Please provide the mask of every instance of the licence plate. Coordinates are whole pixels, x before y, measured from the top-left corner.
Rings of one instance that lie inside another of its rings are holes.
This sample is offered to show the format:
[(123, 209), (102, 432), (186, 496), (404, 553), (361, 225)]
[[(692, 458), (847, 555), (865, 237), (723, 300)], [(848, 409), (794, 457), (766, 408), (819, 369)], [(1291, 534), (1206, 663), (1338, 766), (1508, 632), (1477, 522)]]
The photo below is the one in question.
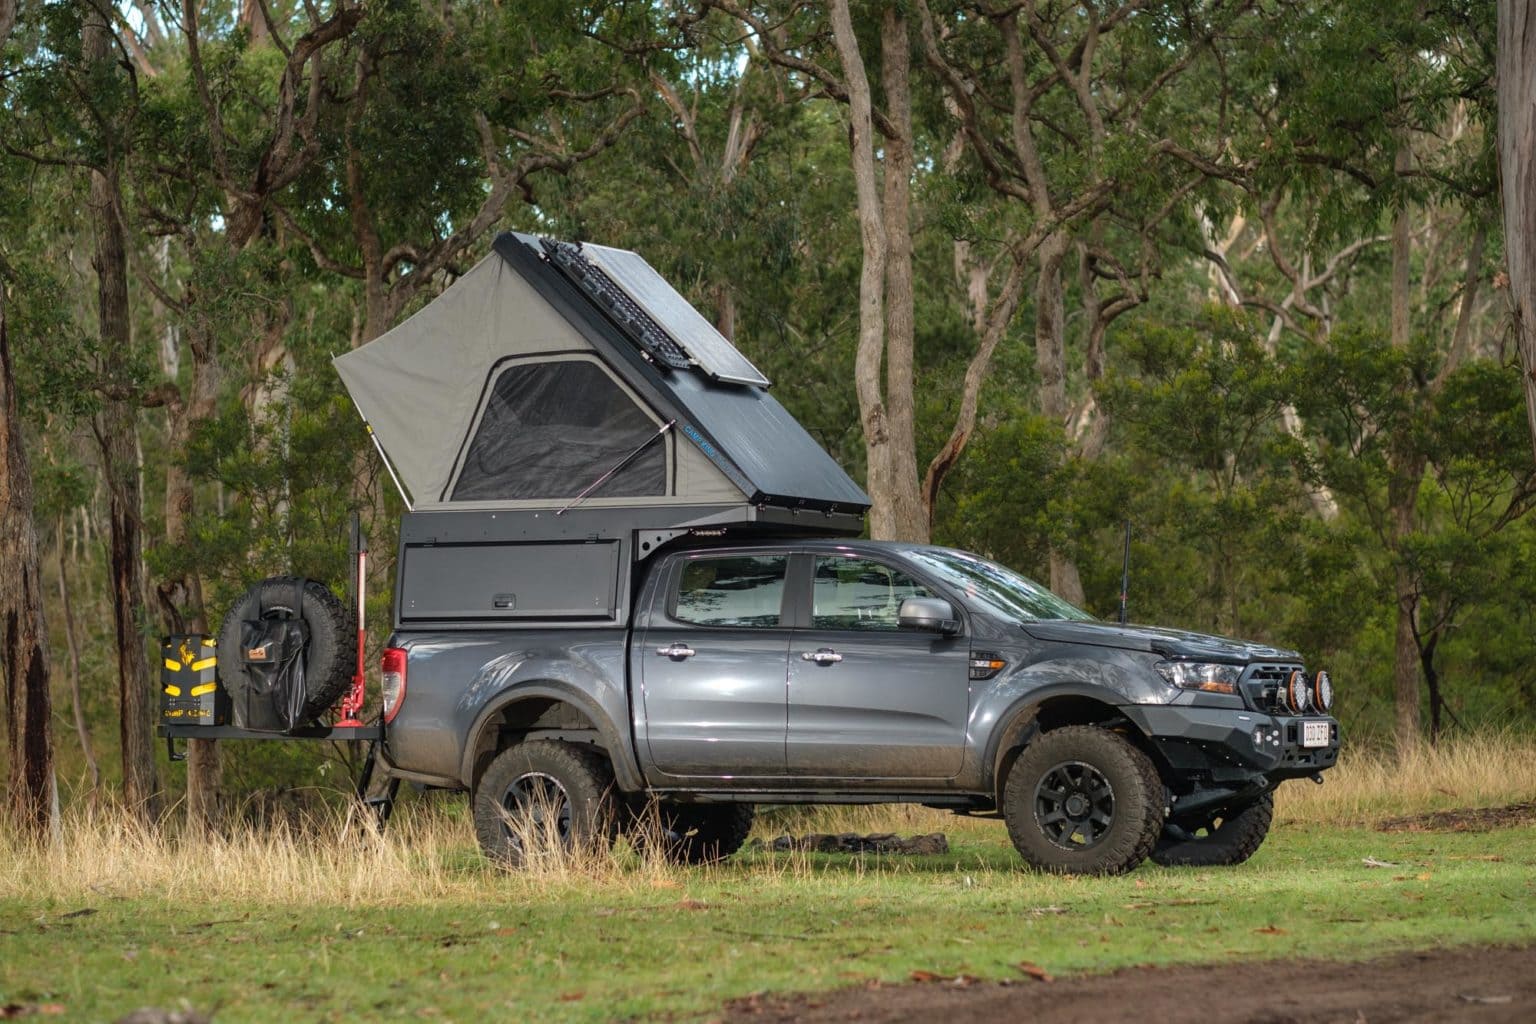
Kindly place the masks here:
[(1306, 748), (1324, 747), (1329, 745), (1331, 738), (1331, 723), (1326, 720), (1315, 720), (1302, 722), (1302, 746)]

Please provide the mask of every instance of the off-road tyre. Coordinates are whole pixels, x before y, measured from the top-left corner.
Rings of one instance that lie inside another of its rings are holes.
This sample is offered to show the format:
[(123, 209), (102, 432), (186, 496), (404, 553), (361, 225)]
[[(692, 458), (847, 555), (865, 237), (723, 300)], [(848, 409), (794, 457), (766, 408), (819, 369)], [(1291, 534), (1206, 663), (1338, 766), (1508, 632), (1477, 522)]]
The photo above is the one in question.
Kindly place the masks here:
[(1165, 808), (1163, 785), (1150, 758), (1122, 735), (1096, 726), (1068, 726), (1044, 733), (1030, 743), (1014, 762), (1005, 783), (1001, 807), (1011, 841), (1025, 861), (1038, 870), (1058, 874), (1115, 875), (1132, 871), (1148, 857), (1162, 829)]
[(616, 816), (616, 790), (611, 763), (599, 752), (559, 741), (537, 740), (509, 746), (493, 759), (477, 781), (472, 798), (472, 809), (478, 842), (488, 858), (513, 869), (523, 867), (528, 859), (518, 833), (544, 827), (545, 815), (554, 813), (552, 831), (565, 851), (577, 856), (606, 850), (613, 840)]
[(750, 832), (755, 818), (754, 805), (741, 803), (691, 804), (647, 800), (639, 805), (627, 830), (632, 841), (641, 852), (658, 848), (666, 859), (676, 864), (703, 865), (724, 860), (742, 848)]
[[(349, 689), (355, 672), (357, 630), (353, 612), (319, 581), (307, 579), (303, 592), (301, 613), (309, 634), (304, 656), (305, 691), (304, 722), (313, 721), (335, 704)], [(235, 693), (245, 682), (245, 667), (241, 654), (241, 622), (262, 617), (293, 617), (296, 577), (270, 577), (253, 586), (227, 611), (217, 638), (217, 672), (227, 692)]]
[(1273, 792), (1265, 792), (1256, 801), (1230, 816), (1216, 816), (1199, 828), (1189, 829), (1170, 822), (1166, 824), (1150, 856), (1155, 863), (1165, 866), (1194, 867), (1234, 866), (1245, 862), (1258, 850), (1270, 829), (1273, 813)]

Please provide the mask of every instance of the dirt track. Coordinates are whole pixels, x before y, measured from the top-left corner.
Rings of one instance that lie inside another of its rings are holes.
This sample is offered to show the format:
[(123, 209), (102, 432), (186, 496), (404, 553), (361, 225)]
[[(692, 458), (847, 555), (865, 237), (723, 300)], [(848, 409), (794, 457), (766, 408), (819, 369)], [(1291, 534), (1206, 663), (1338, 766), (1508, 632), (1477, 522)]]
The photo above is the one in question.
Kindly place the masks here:
[(862, 988), (783, 999), (753, 997), (730, 1004), (720, 1019), (730, 1022), (823, 1022), (942, 1021), (946, 1022), (1023, 1020), (1035, 1024), (1102, 1024), (1107, 1021), (1134, 1020), (1147, 1024), (1186, 1022), (1193, 1024), (1383, 1024), (1387, 1022), (1536, 1022), (1536, 948), (1473, 948), (1411, 954), (1368, 962), (1288, 961), (1192, 967), (1126, 969), (1107, 976), (1065, 978), (1047, 982), (1024, 978), (1007, 984), (943, 981)]

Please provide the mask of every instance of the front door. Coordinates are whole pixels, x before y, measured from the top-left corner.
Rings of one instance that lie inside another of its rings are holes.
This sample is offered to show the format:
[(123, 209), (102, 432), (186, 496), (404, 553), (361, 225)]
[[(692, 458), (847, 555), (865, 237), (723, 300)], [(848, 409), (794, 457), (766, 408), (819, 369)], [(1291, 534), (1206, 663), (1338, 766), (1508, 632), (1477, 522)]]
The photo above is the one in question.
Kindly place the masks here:
[(906, 571), (875, 560), (839, 554), (815, 554), (810, 575), (809, 628), (796, 629), (790, 643), (787, 760), (790, 774), (876, 780), (953, 778), (961, 769), (969, 708), (969, 646), (965, 638), (899, 629), (896, 614), (904, 598), (937, 596)]
[(783, 617), (788, 554), (700, 554), (678, 560), (651, 616), (638, 656), (643, 684), (645, 738), (654, 766), (668, 775), (698, 777), (785, 775), (786, 663), (791, 633)]

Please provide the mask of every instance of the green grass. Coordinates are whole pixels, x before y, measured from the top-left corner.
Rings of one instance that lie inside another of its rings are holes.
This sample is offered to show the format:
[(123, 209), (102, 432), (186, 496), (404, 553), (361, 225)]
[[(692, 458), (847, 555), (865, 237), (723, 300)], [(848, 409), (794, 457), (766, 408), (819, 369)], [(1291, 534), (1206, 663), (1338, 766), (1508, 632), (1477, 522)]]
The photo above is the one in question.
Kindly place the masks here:
[[(1250, 865), (1222, 870), (1144, 868), (1120, 879), (1057, 879), (1022, 871), (1000, 824), (934, 819), (949, 833), (955, 852), (935, 859), (749, 853), (711, 870), (578, 873), (538, 883), (490, 870), (469, 849), (449, 858), (447, 898), (315, 892), (262, 901), (204, 901), (194, 872), (176, 890), (128, 895), (83, 886), (77, 899), (12, 891), (0, 898), (0, 1004), (62, 1004), (72, 1019), (107, 1020), (144, 1004), (216, 1011), (219, 1021), (382, 1018), (593, 1020), (707, 1015), (731, 997), (906, 979), (913, 970), (1020, 979), (1016, 964), (1026, 960), (1054, 973), (1106, 970), (1125, 965), (1298, 956), (1355, 957), (1448, 944), (1536, 942), (1536, 827), (1472, 834), (1386, 833), (1314, 823), (1282, 822)], [(1371, 869), (1366, 856), (1398, 865)]]

